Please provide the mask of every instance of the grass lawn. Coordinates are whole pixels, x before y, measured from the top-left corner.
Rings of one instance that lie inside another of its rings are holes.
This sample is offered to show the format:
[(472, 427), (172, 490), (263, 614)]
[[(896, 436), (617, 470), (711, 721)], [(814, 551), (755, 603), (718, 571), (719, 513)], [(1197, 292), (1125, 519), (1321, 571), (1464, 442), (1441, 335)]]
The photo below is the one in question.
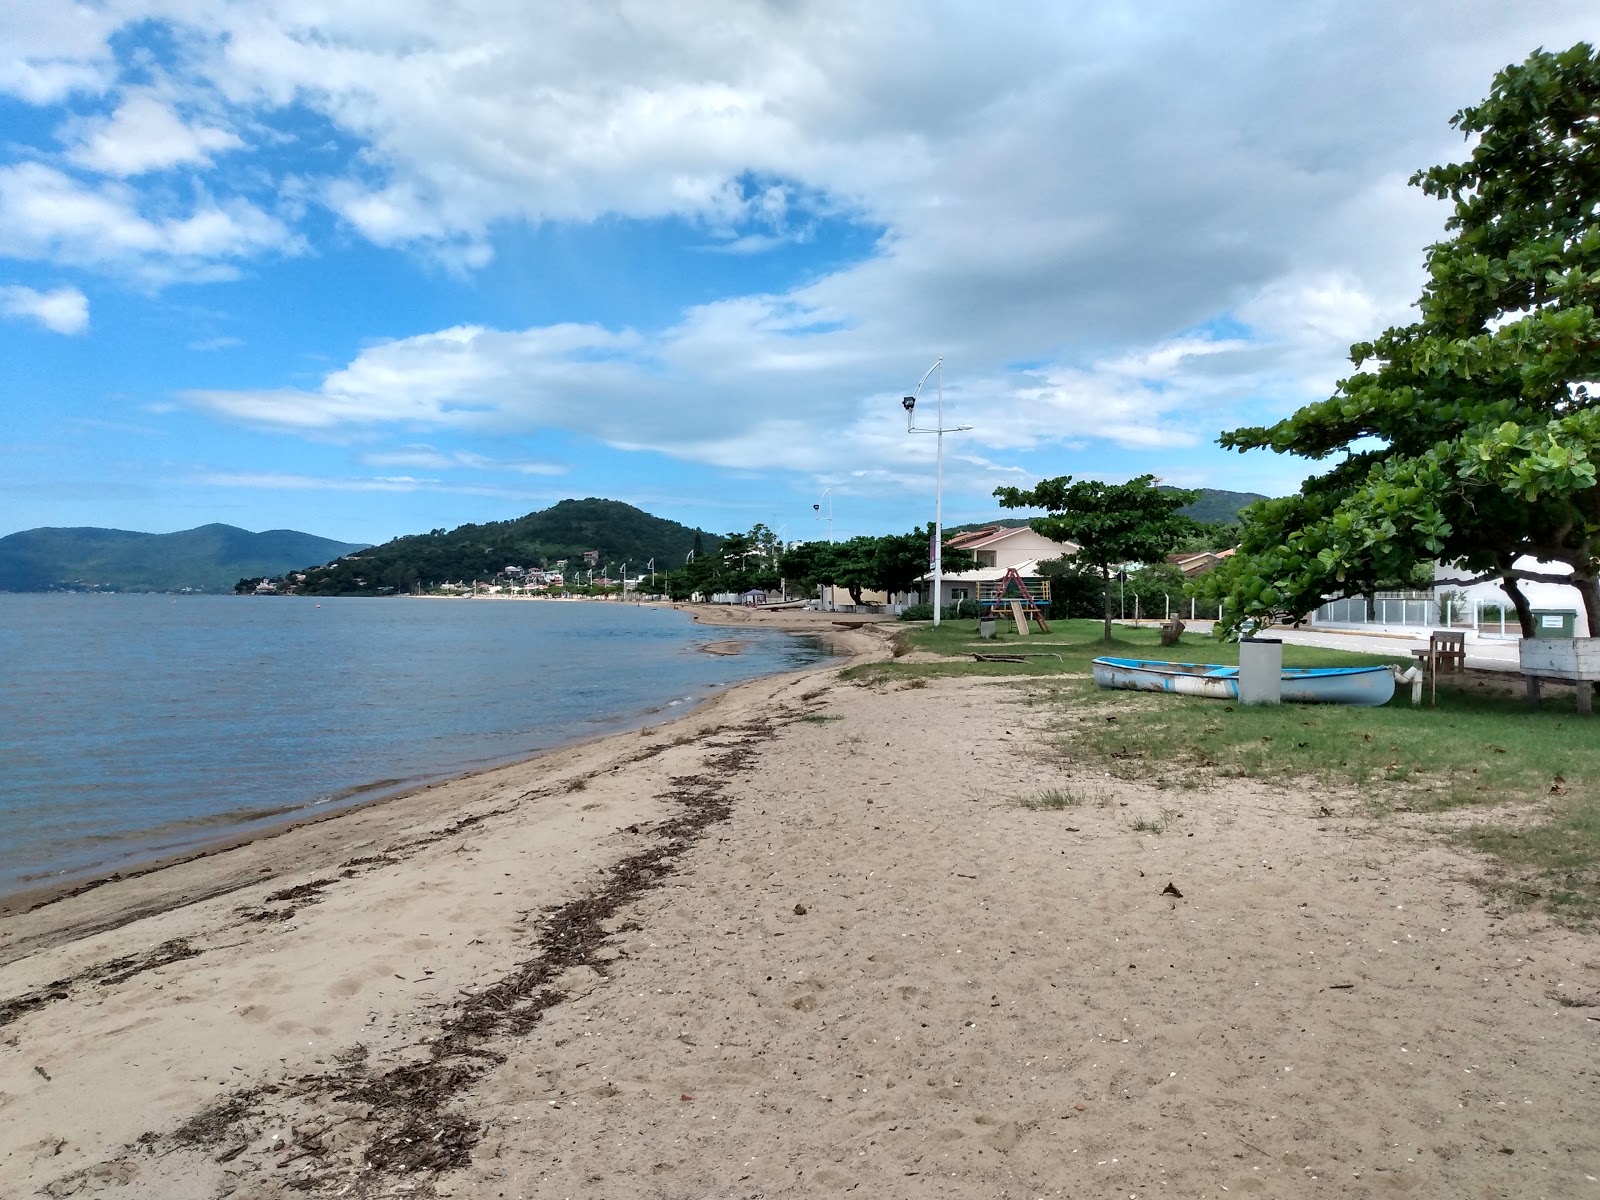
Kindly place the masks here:
[[(1180, 695), (1098, 690), (1087, 677), (1092, 659), (1101, 655), (1236, 664), (1238, 646), (1188, 632), (1178, 647), (1159, 648), (1156, 628), (1114, 627), (1115, 641), (1104, 643), (1100, 621), (1053, 621), (1051, 633), (980, 640), (970, 620), (908, 625), (909, 648), (949, 656), (945, 662), (871, 664), (850, 672), (865, 683), (959, 673), (1014, 677), (1027, 685), (1030, 702), (1050, 707), (1057, 749), (1067, 763), (1093, 768), (1096, 776), (1139, 780), (1184, 792), (1220, 778), (1296, 782), (1313, 794), (1357, 795), (1373, 816), (1399, 810), (1427, 812), (1476, 805), (1497, 805), (1496, 813), (1454, 837), (1497, 857), (1506, 869), (1500, 889), (1508, 902), (1538, 904), (1576, 925), (1600, 922), (1600, 724), (1576, 715), (1571, 696), (1548, 698), (1537, 712), (1503, 689), (1441, 687), (1437, 706), (1412, 707), (1404, 684), (1389, 705), (1377, 709), (1326, 705), (1251, 707)], [(1285, 666), (1350, 666), (1410, 662), (1409, 656), (1379, 656), (1284, 645)], [(1025, 664), (978, 663), (973, 652), (1050, 652)], [(1061, 807), (1073, 797), (1065, 792), (1041, 807)]]

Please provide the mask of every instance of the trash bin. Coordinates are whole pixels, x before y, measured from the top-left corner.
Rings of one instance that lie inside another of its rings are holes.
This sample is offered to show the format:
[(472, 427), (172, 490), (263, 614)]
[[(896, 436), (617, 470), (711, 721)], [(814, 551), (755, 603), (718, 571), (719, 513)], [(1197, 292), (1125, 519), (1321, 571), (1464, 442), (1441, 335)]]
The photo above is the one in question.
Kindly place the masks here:
[(1545, 638), (1574, 639), (1577, 614), (1575, 610), (1532, 609), (1531, 613), (1534, 624), (1534, 638)]
[(992, 610), (985, 610), (979, 618), (978, 629), (981, 639), (990, 639), (994, 637), (996, 630), (996, 619)]
[(1244, 638), (1239, 643), (1238, 700), (1244, 705), (1275, 705), (1281, 703), (1282, 671), (1282, 641), (1277, 639)]

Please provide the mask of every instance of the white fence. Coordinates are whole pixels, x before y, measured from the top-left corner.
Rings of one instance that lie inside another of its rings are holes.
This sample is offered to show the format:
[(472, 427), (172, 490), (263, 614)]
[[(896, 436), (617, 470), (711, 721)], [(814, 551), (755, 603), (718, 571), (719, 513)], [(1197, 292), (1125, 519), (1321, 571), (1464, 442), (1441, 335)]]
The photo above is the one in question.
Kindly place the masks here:
[(1402, 627), (1436, 629), (1472, 629), (1483, 635), (1517, 637), (1521, 631), (1511, 605), (1400, 593), (1373, 597), (1370, 610), (1366, 597), (1353, 597), (1331, 601), (1317, 608), (1314, 621), (1317, 625)]

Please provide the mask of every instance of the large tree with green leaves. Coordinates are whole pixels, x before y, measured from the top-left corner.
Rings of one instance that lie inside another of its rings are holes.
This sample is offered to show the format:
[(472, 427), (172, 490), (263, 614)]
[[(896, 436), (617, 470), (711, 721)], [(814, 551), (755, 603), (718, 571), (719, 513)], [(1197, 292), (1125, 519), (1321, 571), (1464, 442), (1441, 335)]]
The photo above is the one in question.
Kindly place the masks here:
[[(819, 584), (846, 588), (855, 604), (862, 604), (864, 591), (873, 590), (891, 594), (909, 592), (917, 580), (929, 570), (929, 532), (924, 526), (906, 534), (856, 537), (840, 543), (820, 542), (799, 543), (784, 552), (778, 566), (789, 583), (806, 590)], [(969, 570), (976, 562), (971, 553), (945, 545), (942, 558), (947, 571)]]
[[(1307, 406), (1274, 426), (1226, 432), (1221, 444), (1241, 450), (1265, 448), (1318, 460), (1339, 456), (1332, 469), (1305, 482), (1298, 496), (1249, 508), (1240, 556), (1202, 585), (1228, 603), (1231, 621), (1302, 615), (1328, 596), (1362, 594), (1434, 560), (1457, 565), (1462, 580), (1499, 579), (1531, 634), (1531, 614), (1519, 584), (1529, 578), (1573, 583), (1582, 595), (1592, 633), (1600, 633), (1600, 408), (1592, 389), (1600, 371), (1600, 58), (1587, 43), (1559, 53), (1540, 51), (1497, 74), (1487, 100), (1456, 114), (1451, 124), (1476, 141), (1467, 160), (1418, 172), (1410, 182), (1453, 206), (1445, 239), (1429, 247), (1418, 319), (1351, 348), (1355, 372), (1330, 399)], [(1572, 575), (1517, 568), (1523, 556), (1567, 565)]]
[(1179, 540), (1195, 533), (1197, 524), (1176, 511), (1195, 500), (1196, 492), (1158, 489), (1153, 475), (1142, 475), (1119, 485), (1090, 480), (1074, 482), (1070, 475), (1044, 480), (1031, 489), (997, 488), (994, 493), (1003, 508), (1044, 508), (1048, 515), (1028, 521), (1031, 528), (1052, 540), (1074, 542), (1080, 547), (1074, 558), (1098, 571), (1102, 583), (1104, 639), (1111, 641), (1114, 571), (1125, 564), (1161, 562)]

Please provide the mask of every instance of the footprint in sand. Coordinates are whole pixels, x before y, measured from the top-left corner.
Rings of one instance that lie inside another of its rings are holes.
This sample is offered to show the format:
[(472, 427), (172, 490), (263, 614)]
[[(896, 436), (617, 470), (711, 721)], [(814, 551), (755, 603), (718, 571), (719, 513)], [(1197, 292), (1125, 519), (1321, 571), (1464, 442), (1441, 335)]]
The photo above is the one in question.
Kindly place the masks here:
[(351, 997), (361, 990), (362, 980), (359, 976), (349, 975), (337, 980), (328, 987), (327, 994), (331, 997), (342, 999)]

